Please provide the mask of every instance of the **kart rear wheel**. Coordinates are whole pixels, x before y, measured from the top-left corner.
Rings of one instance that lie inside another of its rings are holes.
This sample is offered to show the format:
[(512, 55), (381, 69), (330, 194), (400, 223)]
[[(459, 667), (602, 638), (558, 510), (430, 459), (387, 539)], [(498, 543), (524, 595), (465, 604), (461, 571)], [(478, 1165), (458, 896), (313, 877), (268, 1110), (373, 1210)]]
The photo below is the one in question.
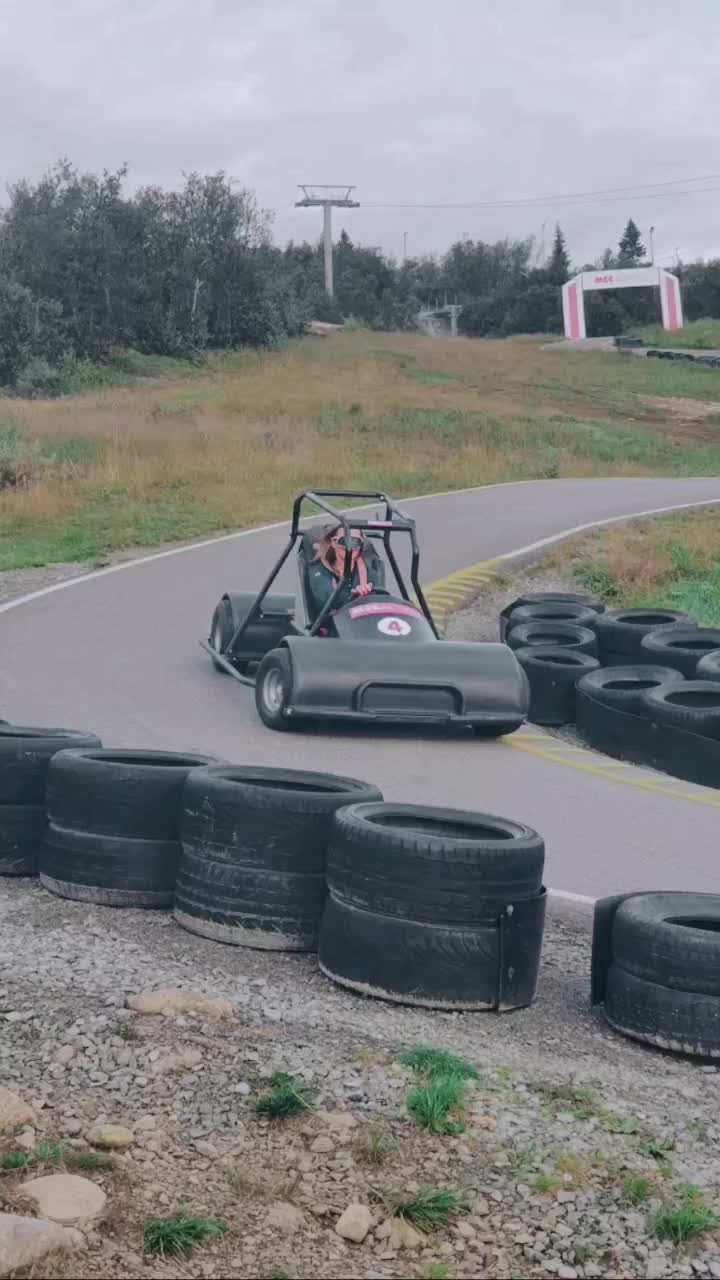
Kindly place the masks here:
[(292, 697), (293, 679), (291, 660), (285, 649), (276, 649), (267, 654), (260, 663), (255, 679), (255, 692), (256, 708), (261, 719), (266, 726), (276, 730), (287, 731), (295, 727), (295, 722), (284, 713)]
[[(210, 628), (209, 643), (212, 649), (219, 654), (224, 654), (233, 634), (233, 627), (231, 606), (228, 600), (223, 598), (215, 608)], [(216, 670), (227, 675), (227, 673), (220, 663), (213, 659), (213, 665)]]

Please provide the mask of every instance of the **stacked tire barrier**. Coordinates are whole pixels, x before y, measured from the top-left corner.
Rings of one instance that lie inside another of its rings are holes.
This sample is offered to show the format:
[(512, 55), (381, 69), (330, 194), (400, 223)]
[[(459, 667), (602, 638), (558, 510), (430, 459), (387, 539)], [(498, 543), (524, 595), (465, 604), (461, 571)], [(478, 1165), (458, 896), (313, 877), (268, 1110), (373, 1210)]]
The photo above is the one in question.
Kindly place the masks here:
[(113, 906), (172, 907), (180, 850), (180, 820), (183, 789), (190, 770), (219, 762), (208, 756), (167, 752), (100, 749), (70, 749), (53, 756), (47, 774), (46, 804), (49, 821), (41, 851), (39, 868), (41, 883), (50, 891), (66, 898)]
[(31, 876), (37, 874), (39, 854), (43, 842), (46, 824), (45, 794), (47, 773), (51, 760), (57, 752), (70, 747), (101, 747), (100, 739), (92, 735), (68, 729), (15, 726), (2, 721), (0, 725), (0, 876)]
[(420, 806), (366, 803), (338, 810), (331, 830), (327, 874), (329, 894), (320, 933), (319, 964), (325, 975), (344, 987), (381, 999), (433, 1008), (467, 1010), (507, 1010), (526, 1006), (534, 998), (544, 927), (546, 898), (543, 886), (544, 845), (540, 835), (523, 825), (492, 816)]
[(234, 766), (214, 766), (193, 771), (188, 777), (183, 796), (181, 826), (182, 853), (178, 870), (175, 903), (175, 920), (189, 931), (222, 942), (264, 949), (317, 950), (321, 916), (325, 904), (327, 847), (333, 816), (340, 807), (363, 801), (382, 801), (382, 792), (368, 783), (324, 773)]
[(619, 896), (598, 901), (595, 905), (592, 958), (592, 1004), (603, 1005), (606, 1019), (613, 1028), (630, 1037), (665, 1050), (704, 1057), (720, 1058), (720, 895), (661, 892)]
[(700, 627), (690, 614), (681, 611), (645, 608), (605, 612), (597, 597), (551, 594), (520, 597), (500, 615), (500, 631), (527, 673), (531, 692), (529, 720), (546, 727), (574, 724), (588, 745), (617, 759), (652, 767), (690, 782), (720, 787), (720, 629)]

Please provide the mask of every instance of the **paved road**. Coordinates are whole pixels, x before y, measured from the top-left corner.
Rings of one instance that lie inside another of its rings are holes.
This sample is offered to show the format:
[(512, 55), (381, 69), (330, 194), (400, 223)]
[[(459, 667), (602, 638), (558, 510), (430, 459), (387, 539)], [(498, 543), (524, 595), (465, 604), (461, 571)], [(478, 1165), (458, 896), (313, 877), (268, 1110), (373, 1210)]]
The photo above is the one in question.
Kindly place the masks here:
[[(97, 731), (108, 745), (202, 750), (235, 761), (328, 769), (375, 781), (389, 798), (483, 809), (527, 821), (543, 833), (548, 845), (547, 883), (555, 889), (590, 895), (643, 887), (676, 887), (720, 891), (720, 865), (717, 858), (718, 810), (667, 796), (648, 793), (558, 765), (502, 744), (406, 734), (281, 735), (268, 731), (257, 721), (251, 691), (216, 673), (196, 642), (206, 633), (213, 606), (223, 590), (255, 588), (276, 557), (285, 530), (256, 531), (102, 575), (0, 612), (0, 708), (15, 723), (60, 724)], [(580, 525), (672, 505), (720, 499), (720, 480), (616, 479), (538, 482), (475, 490), (405, 503), (416, 516), (424, 550), (425, 581)]]

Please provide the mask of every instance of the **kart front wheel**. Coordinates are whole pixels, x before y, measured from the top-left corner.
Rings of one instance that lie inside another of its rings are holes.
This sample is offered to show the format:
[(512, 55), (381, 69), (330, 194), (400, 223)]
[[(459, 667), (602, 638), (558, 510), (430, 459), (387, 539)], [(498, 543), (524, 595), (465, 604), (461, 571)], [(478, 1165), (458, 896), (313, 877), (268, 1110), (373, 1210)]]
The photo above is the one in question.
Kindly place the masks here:
[(255, 692), (256, 708), (261, 719), (266, 726), (273, 729), (286, 731), (294, 727), (294, 721), (285, 714), (292, 697), (293, 679), (290, 657), (286, 650), (276, 649), (268, 653), (259, 665), (255, 679)]

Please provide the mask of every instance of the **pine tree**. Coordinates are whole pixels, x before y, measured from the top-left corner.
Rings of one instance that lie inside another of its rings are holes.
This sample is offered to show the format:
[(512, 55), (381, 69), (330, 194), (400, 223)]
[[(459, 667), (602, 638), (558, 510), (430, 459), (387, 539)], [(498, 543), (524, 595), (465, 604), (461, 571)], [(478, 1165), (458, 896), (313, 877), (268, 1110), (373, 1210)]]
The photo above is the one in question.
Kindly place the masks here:
[(634, 221), (629, 219), (619, 243), (618, 264), (622, 267), (629, 267), (638, 266), (645, 257), (646, 251), (641, 241), (640, 232)]
[(566, 283), (570, 273), (570, 262), (563, 233), (558, 222), (556, 227), (552, 253), (547, 266), (547, 278), (549, 283), (560, 286)]

